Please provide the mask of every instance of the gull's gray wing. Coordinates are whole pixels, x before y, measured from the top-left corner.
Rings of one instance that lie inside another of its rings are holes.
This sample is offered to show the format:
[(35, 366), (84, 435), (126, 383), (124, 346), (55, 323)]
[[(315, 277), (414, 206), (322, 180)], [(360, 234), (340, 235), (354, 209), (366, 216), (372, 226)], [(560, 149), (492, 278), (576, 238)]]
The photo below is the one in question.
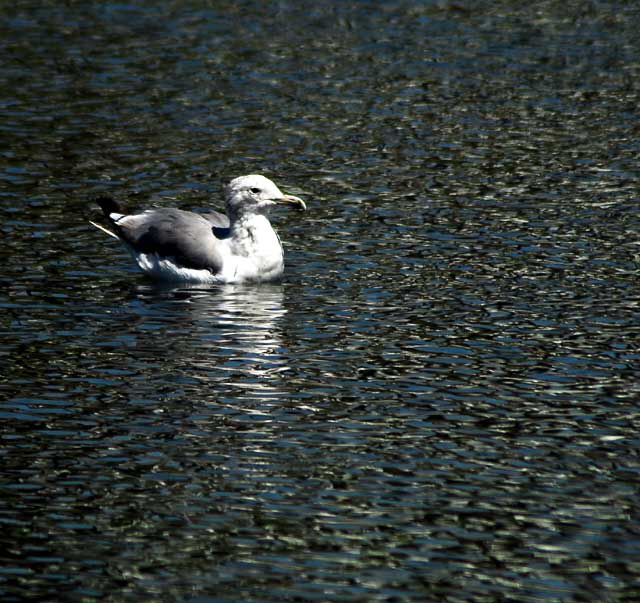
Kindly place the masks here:
[[(217, 228), (213, 222), (201, 215), (177, 209), (160, 208), (133, 215), (120, 215), (113, 213), (108, 215), (120, 238), (137, 253), (155, 253), (162, 257), (171, 258), (178, 264), (186, 268), (205, 269), (215, 273), (222, 269), (223, 257), (221, 250), (221, 242), (214, 232)], [(225, 218), (223, 214), (217, 214)]]
[(230, 224), (229, 218), (225, 214), (212, 210), (208, 212), (200, 214), (204, 217), (215, 226), (218, 228), (229, 228)]
[(216, 237), (220, 239), (227, 238), (230, 234), (230, 219), (224, 214), (213, 210), (201, 215), (213, 225), (213, 232)]

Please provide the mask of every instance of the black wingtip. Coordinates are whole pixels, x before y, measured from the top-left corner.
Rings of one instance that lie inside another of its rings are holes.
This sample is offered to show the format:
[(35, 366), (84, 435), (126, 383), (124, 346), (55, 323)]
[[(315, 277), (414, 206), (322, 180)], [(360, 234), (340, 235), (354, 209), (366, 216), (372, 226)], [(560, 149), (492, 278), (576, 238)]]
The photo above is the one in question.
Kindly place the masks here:
[(95, 197), (95, 201), (100, 207), (107, 218), (113, 213), (122, 213), (122, 209), (116, 200), (111, 197), (107, 196), (101, 196), (96, 198)]

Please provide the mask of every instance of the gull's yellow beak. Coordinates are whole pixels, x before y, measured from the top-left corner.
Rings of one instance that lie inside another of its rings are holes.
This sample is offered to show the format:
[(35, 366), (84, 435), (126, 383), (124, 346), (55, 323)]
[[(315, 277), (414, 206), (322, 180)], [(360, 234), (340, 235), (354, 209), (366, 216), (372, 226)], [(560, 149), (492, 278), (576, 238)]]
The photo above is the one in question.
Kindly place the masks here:
[(295, 207), (302, 211), (306, 210), (306, 206), (305, 202), (301, 199), (295, 196), (291, 195), (284, 195), (278, 198), (272, 199), (273, 202), (279, 204), (296, 206)]

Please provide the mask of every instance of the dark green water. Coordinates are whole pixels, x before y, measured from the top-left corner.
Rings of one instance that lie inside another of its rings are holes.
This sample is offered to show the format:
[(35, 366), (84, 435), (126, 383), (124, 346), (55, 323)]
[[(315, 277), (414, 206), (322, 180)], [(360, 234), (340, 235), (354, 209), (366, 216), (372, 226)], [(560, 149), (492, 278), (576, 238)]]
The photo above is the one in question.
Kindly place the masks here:
[[(640, 8), (633, 2), (401, 2), (18, 2), (0, 7), (0, 399), (0, 600), (4, 601), (249, 603), (312, 602), (635, 603), (640, 600), (640, 336), (638, 214)], [(143, 280), (122, 248), (87, 223), (100, 213), (89, 199), (107, 191), (134, 206), (220, 207), (221, 184), (244, 173), (263, 173), (307, 201), (308, 213), (282, 213), (274, 219), (287, 252), (284, 282), (260, 287), (161, 289)]]

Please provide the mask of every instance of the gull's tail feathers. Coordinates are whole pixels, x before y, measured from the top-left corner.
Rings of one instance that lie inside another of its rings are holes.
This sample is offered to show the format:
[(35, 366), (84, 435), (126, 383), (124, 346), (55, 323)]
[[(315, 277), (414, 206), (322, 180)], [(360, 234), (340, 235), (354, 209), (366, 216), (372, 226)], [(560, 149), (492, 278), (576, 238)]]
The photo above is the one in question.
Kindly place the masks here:
[(121, 238), (116, 235), (116, 234), (99, 224), (92, 221), (89, 221), (92, 225), (105, 233), (110, 236), (114, 238), (119, 240)]
[[(116, 200), (109, 196), (104, 195), (93, 199), (100, 207), (104, 215), (111, 224), (115, 224), (114, 214), (115, 215), (121, 214), (122, 210), (120, 205)], [(120, 237), (116, 233), (95, 222), (90, 221), (91, 224), (108, 235), (116, 239), (120, 240)]]

